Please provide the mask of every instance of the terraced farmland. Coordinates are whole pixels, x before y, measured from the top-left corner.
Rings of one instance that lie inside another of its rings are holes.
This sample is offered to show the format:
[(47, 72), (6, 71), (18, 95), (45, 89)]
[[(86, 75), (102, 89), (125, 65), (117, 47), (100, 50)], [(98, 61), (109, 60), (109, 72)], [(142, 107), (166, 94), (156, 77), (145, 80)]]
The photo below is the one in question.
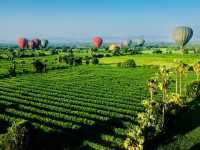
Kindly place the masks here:
[[(45, 141), (53, 149), (54, 146), (58, 147), (59, 143), (60, 148), (67, 147), (76, 148), (82, 146), (84, 148), (88, 147), (96, 149), (106, 148), (111, 149), (116, 149), (120, 148), (120, 144), (123, 139), (127, 128), (137, 122), (135, 118), (138, 112), (143, 111), (141, 104), (141, 100), (148, 95), (147, 94), (145, 84), (148, 78), (151, 77), (155, 70), (146, 68), (125, 69), (106, 66), (101, 66), (97, 67), (93, 66), (82, 66), (64, 70), (54, 71), (44, 74), (37, 74), (18, 77), (17, 78), (5, 79), (0, 80), (0, 118), (7, 121), (11, 122), (17, 119), (23, 119), (31, 121), (33, 125), (41, 132), (33, 134), (34, 142), (40, 141), (40, 146), (46, 146)], [(53, 146), (50, 140), (54, 140), (54, 145)], [(45, 136), (38, 136), (39, 133)]]

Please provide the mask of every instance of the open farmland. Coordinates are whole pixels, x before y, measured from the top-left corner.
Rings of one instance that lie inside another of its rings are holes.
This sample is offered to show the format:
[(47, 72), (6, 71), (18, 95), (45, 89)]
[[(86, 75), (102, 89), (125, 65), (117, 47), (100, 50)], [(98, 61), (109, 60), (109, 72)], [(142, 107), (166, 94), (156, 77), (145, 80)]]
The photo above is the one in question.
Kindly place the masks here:
[[(120, 147), (120, 141), (123, 140), (125, 132), (128, 127), (136, 122), (135, 118), (138, 112), (144, 111), (141, 102), (147, 95), (146, 84), (147, 80), (155, 71), (152, 69), (139, 67), (134, 69), (123, 69), (105, 66), (95, 67), (97, 66), (82, 66), (69, 69), (57, 71), (52, 71), (43, 75), (39, 74), (29, 75), (15, 78), (0, 80), (0, 94), (1, 118), (9, 121), (13, 121), (16, 119), (23, 119), (33, 121), (34, 126), (46, 132), (60, 132), (67, 135), (64, 139), (67, 139), (66, 143), (70, 144), (80, 142), (80, 145), (84, 144), (99, 150), (102, 147), (115, 148), (116, 144)], [(61, 142), (61, 148), (64, 143)]]

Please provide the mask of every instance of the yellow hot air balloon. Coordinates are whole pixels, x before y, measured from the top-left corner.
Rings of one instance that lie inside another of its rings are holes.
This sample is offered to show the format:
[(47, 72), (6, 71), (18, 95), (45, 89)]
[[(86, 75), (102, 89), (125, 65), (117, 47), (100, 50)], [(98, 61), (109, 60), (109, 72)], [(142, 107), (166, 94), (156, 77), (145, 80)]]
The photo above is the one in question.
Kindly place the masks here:
[(109, 46), (109, 50), (112, 51), (116, 50), (117, 49), (121, 49), (119, 48), (121, 47), (116, 44), (112, 44)]
[(112, 44), (109, 46), (109, 50), (115, 55), (120, 53), (120, 46), (116, 44)]

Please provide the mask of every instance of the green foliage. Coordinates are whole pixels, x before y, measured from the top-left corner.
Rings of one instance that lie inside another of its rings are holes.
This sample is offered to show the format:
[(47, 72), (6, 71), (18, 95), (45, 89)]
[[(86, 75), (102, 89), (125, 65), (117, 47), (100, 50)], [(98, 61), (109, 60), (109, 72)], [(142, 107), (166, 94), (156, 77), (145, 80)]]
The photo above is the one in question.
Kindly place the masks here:
[(96, 57), (92, 57), (91, 63), (97, 65), (95, 64), (99, 64), (99, 59)]
[(82, 65), (82, 57), (75, 57), (74, 60), (74, 65)]
[(35, 70), (35, 72), (40, 73), (48, 71), (46, 70), (47, 68), (46, 64), (41, 61), (41, 60), (38, 59), (33, 62), (33, 66)]
[(121, 67), (128, 68), (135, 68), (136, 66), (136, 64), (134, 60), (132, 59), (130, 59), (126, 61), (122, 63), (121, 62)]
[(16, 61), (15, 60), (11, 60), (11, 64), (8, 71), (9, 75), (14, 76), (16, 76), (17, 72), (16, 71)]
[(7, 133), (6, 134), (2, 136), (1, 140), (1, 144), (0, 148), (3, 150), (25, 150), (29, 148), (30, 148), (30, 131), (33, 128), (29, 122), (25, 121), (21, 121), (16, 123), (15, 123), (9, 128)]
[(84, 60), (85, 58), (85, 63), (88, 65), (90, 62), (90, 58), (88, 56), (85, 56)]
[(186, 90), (187, 96), (190, 97), (197, 99), (200, 98), (200, 81), (193, 81), (193, 82), (187, 85)]
[(197, 78), (197, 80), (199, 80), (200, 72), (200, 61), (197, 62), (197, 63), (193, 65), (193, 70), (195, 71)]
[(155, 49), (155, 51), (154, 49), (152, 53), (155, 54), (162, 54), (162, 50), (158, 49)]

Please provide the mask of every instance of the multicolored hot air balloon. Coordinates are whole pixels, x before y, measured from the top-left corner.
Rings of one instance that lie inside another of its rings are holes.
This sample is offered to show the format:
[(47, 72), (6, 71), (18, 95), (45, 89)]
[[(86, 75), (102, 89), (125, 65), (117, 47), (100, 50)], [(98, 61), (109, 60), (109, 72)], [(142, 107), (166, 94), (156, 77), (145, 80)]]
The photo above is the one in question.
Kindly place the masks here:
[(28, 40), (25, 38), (21, 37), (17, 39), (17, 42), (20, 49), (22, 49), (26, 48), (28, 44)]
[(36, 38), (32, 40), (34, 43), (34, 48), (39, 49), (41, 44), (41, 40), (37, 38)]
[(122, 43), (121, 47), (130, 47), (132, 43), (132, 40), (128, 39), (126, 41), (125, 39)]
[(49, 43), (48, 40), (44, 39), (42, 39), (41, 42), (41, 46), (42, 48), (46, 48), (47, 47)]
[(142, 47), (144, 45), (145, 41), (143, 38), (138, 39), (136, 40), (137, 46)]
[(182, 48), (189, 42), (193, 35), (193, 31), (192, 28), (184, 26), (179, 26), (178, 28), (177, 26), (173, 32), (172, 36), (176, 43), (178, 45)]
[(96, 48), (100, 48), (103, 42), (103, 39), (101, 37), (97, 36), (98, 37), (94, 37), (93, 40), (93, 44), (94, 44)]

